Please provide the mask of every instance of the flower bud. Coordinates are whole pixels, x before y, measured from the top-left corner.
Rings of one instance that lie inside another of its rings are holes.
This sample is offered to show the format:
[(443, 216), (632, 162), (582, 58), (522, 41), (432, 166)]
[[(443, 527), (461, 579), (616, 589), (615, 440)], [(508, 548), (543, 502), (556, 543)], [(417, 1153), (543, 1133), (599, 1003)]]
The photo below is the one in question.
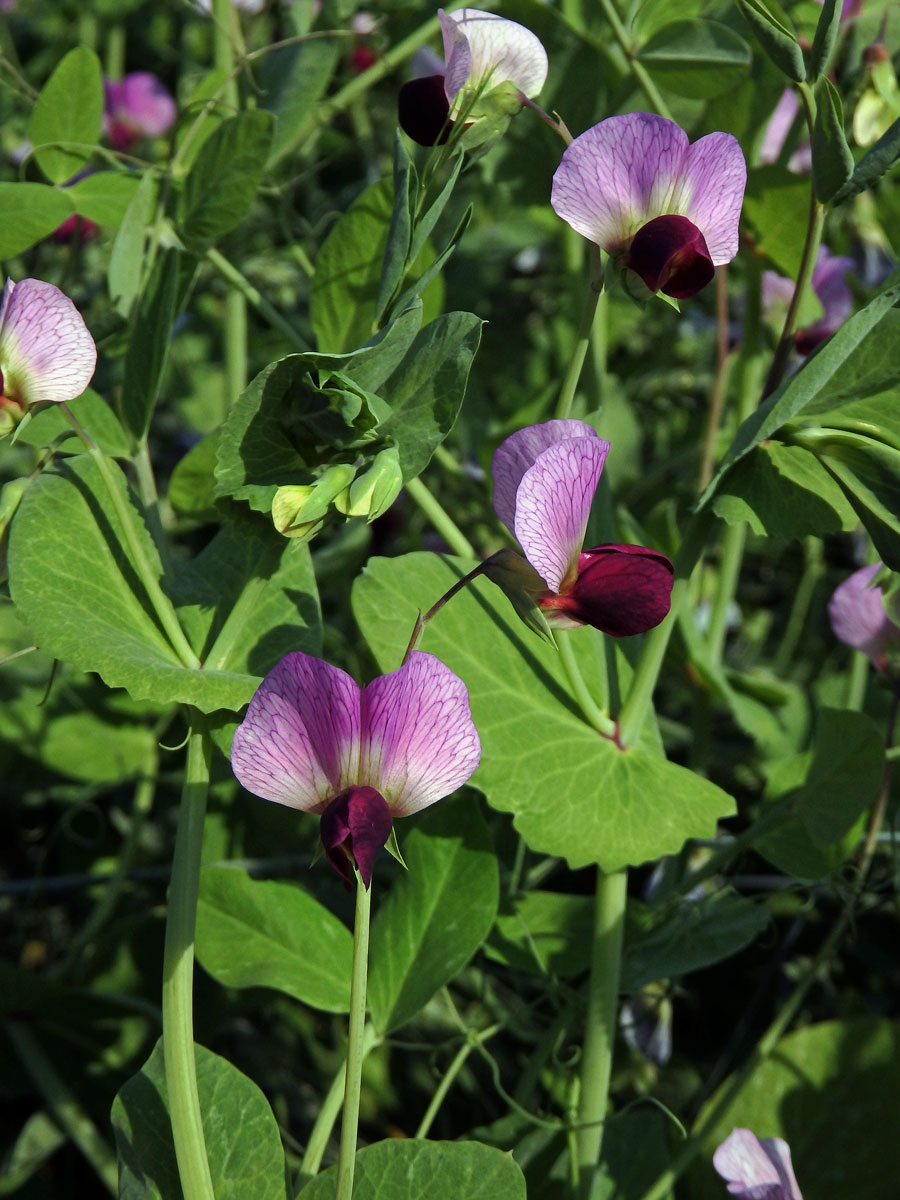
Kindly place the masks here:
[(384, 513), (396, 499), (403, 485), (403, 478), (397, 448), (392, 446), (380, 451), (375, 457), (369, 470), (357, 478), (334, 499), (335, 507), (349, 517), (366, 517), (370, 523)]
[(310, 485), (287, 485), (278, 489), (272, 503), (272, 519), (279, 532), (289, 537), (310, 537), (319, 530), (330, 506), (337, 496), (348, 487), (354, 476), (355, 467), (345, 464), (338, 464), (327, 469), (316, 482)]

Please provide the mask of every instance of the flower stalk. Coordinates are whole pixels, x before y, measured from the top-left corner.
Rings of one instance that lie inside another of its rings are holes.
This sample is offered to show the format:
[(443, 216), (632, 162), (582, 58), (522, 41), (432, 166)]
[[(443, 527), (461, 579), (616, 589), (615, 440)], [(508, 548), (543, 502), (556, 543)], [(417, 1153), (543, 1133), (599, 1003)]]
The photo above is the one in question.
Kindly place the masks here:
[(365, 1054), (365, 1030), (367, 974), (371, 898), (371, 891), (356, 872), (356, 901), (347, 1054), (340, 1147), (338, 1160), (336, 1200), (351, 1200), (357, 1147), (362, 1065)]

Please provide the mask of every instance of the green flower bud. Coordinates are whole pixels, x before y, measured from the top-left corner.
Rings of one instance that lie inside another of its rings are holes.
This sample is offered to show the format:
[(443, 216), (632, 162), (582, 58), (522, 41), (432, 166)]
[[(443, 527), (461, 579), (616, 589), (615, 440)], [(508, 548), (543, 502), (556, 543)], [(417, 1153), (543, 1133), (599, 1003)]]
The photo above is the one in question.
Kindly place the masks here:
[(394, 501), (402, 488), (403, 482), (397, 447), (388, 447), (376, 455), (369, 470), (360, 476), (335, 499), (335, 507), (347, 516), (356, 517), (365, 517), (371, 522), (384, 513)]

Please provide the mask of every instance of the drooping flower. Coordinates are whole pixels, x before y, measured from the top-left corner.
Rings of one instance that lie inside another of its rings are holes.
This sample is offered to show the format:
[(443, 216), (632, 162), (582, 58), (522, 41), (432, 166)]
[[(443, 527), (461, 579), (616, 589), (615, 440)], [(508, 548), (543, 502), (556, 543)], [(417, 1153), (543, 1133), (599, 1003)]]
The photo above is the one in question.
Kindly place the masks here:
[(900, 657), (900, 629), (886, 613), (882, 588), (872, 583), (881, 568), (881, 562), (858, 569), (836, 588), (828, 603), (829, 615), (834, 635), (846, 644), (865, 653), (879, 673), (886, 674), (891, 660)]
[(26, 279), (17, 283), (7, 279), (0, 304), (0, 433), (8, 433), (29, 407), (45, 401), (68, 401), (80, 395), (91, 381), (96, 365), (96, 346), (79, 313), (70, 299), (52, 284), (33, 279)]
[(556, 212), (576, 230), (640, 276), (651, 292), (661, 291), (675, 298), (690, 297), (711, 281), (715, 267), (731, 262), (738, 250), (738, 226), (746, 179), (746, 166), (738, 141), (729, 133), (713, 132), (690, 144), (684, 131), (673, 121), (646, 112), (609, 117), (574, 139), (565, 151), (553, 179), (551, 203)]
[(244, 787), (255, 795), (320, 816), (320, 833), (328, 860), (347, 881), (353, 863), (367, 888), (376, 858), (390, 835), (393, 817), (403, 817), (432, 804), (465, 783), (478, 765), (481, 751), (464, 684), (440, 660), (427, 653), (413, 652), (403, 667), (360, 688), (346, 672), (300, 651), (286, 655), (264, 678), (234, 736), (231, 757), (233, 771)]
[[(823, 308), (823, 316), (810, 325), (798, 330), (795, 336), (795, 346), (800, 355), (807, 355), (818, 345), (838, 330), (851, 314), (853, 306), (853, 297), (845, 275), (856, 266), (852, 258), (832, 255), (826, 246), (820, 246), (811, 281), (812, 287)], [(772, 271), (764, 271), (762, 278), (762, 302), (764, 311), (771, 313), (782, 308), (785, 313), (795, 290), (792, 281)]]
[(759, 1139), (748, 1129), (736, 1128), (716, 1150), (713, 1157), (713, 1165), (717, 1173), (728, 1183), (728, 1192), (745, 1200), (803, 1200), (793, 1171), (789, 1146), (782, 1138)]
[(566, 629), (586, 624), (618, 638), (647, 631), (661, 622), (669, 611), (673, 576), (673, 566), (664, 554), (638, 545), (608, 544), (582, 550), (592, 501), (610, 445), (583, 421), (554, 420), (517, 431), (499, 446), (493, 458), (494, 507), (503, 524), (516, 536), (534, 573), (533, 596), (548, 623)]
[(438, 9), (443, 38), (445, 63), (443, 71), (411, 80), (401, 88), (398, 99), (400, 125), (408, 135), (420, 144), (429, 146), (446, 139), (449, 124), (463, 111), (467, 120), (476, 115), (469, 109), (472, 101), (486, 96), (503, 84), (509, 84), (530, 99), (536, 96), (544, 85), (548, 70), (547, 55), (539, 39), (529, 30), (516, 22), (476, 9), (465, 8), (448, 13)]
[(126, 151), (143, 138), (161, 136), (170, 128), (176, 117), (176, 105), (170, 93), (156, 76), (147, 72), (135, 72), (127, 75), (119, 82), (108, 79), (104, 82), (105, 92), (104, 131), (118, 151)]

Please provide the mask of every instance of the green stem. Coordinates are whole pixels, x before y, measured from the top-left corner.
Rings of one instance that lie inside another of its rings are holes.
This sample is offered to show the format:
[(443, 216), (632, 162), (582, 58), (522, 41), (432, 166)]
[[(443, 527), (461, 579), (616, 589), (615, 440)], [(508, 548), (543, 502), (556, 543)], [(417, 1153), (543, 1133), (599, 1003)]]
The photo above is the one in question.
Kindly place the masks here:
[(78, 1101), (75, 1095), (58, 1074), (28, 1025), (20, 1022), (6, 1021), (4, 1026), (8, 1039), (37, 1087), (54, 1119), (68, 1135), (91, 1165), (106, 1190), (114, 1197), (118, 1195), (118, 1173), (116, 1157)]
[(856, 651), (852, 653), (845, 698), (845, 707), (857, 710), (862, 708), (868, 677), (870, 663), (868, 657), (861, 651)]
[(717, 664), (721, 663), (726, 635), (728, 611), (736, 591), (742, 563), (748, 528), (744, 521), (726, 527), (722, 544), (718, 584), (711, 608), (707, 638), (711, 658)]
[(609, 715), (603, 712), (595, 702), (584, 680), (573, 651), (571, 637), (572, 631), (560, 630), (555, 633), (556, 641), (563, 667), (573, 695), (579, 706), (588, 724), (604, 736), (614, 738), (616, 734), (616, 725)]
[(169, 895), (164, 953), (162, 1003), (165, 1074), (176, 1159), (185, 1200), (215, 1200), (206, 1149), (197, 1084), (192, 1015), (193, 950), (203, 828), (209, 782), (210, 744), (199, 714), (192, 715)]
[(217, 250), (213, 246), (205, 251), (205, 258), (247, 301), (271, 326), (282, 334), (296, 352), (307, 352), (311, 349), (299, 333), (249, 281), (246, 277)]
[(599, 0), (599, 6), (611, 27), (614, 37), (625, 57), (636, 81), (657, 113), (661, 116), (671, 119), (670, 110), (643, 65), (636, 57), (634, 47), (613, 3), (613, 0)]
[(772, 669), (776, 676), (781, 677), (786, 673), (803, 632), (815, 588), (824, 571), (823, 562), (823, 546), (819, 538), (810, 536), (804, 539), (804, 569), (796, 589), (789, 617), (779, 644), (772, 661)]
[(586, 355), (591, 342), (591, 331), (602, 287), (603, 271), (599, 248), (591, 243), (591, 277), (576, 336), (576, 344), (561, 388), (554, 416), (559, 420), (570, 416), (576, 392)]
[(168, 546), (160, 509), (160, 502), (153, 468), (146, 439), (142, 439), (134, 448), (132, 458), (138, 492), (145, 511), (147, 522), (161, 555), (166, 563), (168, 555)]
[(688, 593), (691, 574), (704, 546), (706, 535), (713, 518), (705, 509), (691, 517), (683, 541), (674, 561), (675, 575), (670, 612), (664, 621), (645, 636), (638, 664), (625, 702), (620, 712), (618, 724), (620, 741), (626, 747), (633, 745), (639, 736), (645, 719), (651, 707), (653, 692), (656, 686), (670, 636), (676, 622), (678, 610)]
[(616, 1024), (621, 953), (627, 892), (627, 873), (623, 871), (607, 874), (598, 869), (597, 873), (592, 951), (585, 1038), (580, 1073), (580, 1091), (577, 1140), (580, 1192), (583, 1200), (590, 1198), (595, 1170), (599, 1162), (608, 1102)]
[(465, 558), (475, 558), (475, 551), (471, 544), (436, 498), (431, 493), (420, 478), (414, 478), (405, 483), (405, 490), (409, 496), (431, 522), (436, 530), (455, 554)]
[(413, 1136), (418, 1139), (425, 1138), (450, 1088), (473, 1051), (481, 1048), (484, 1043), (504, 1028), (503, 1024), (498, 1023), (482, 1031), (467, 1031), (465, 1040), (441, 1080), (416, 1131)]
[(248, 371), (247, 338), (248, 327), (247, 318), (247, 303), (244, 295), (236, 290), (230, 290), (226, 295), (224, 356), (225, 362), (226, 388), (227, 403), (230, 408), (247, 386)]
[(83, 428), (64, 402), (61, 407), (102, 475), (137, 573), (163, 629), (175, 653), (184, 666), (190, 669), (199, 669), (200, 662), (187, 640), (171, 601), (162, 589), (153, 567), (146, 553), (134, 520), (134, 513), (120, 482), (100, 448)]
[(125, 56), (125, 33), (123, 25), (119, 22), (114, 22), (109, 26), (106, 37), (105, 52), (105, 73), (111, 79), (117, 81), (121, 80), (124, 74)]
[(367, 971), (371, 898), (371, 892), (357, 875), (356, 909), (354, 931), (346, 1074), (335, 1200), (351, 1200), (356, 1157), (362, 1064), (364, 1055)]

